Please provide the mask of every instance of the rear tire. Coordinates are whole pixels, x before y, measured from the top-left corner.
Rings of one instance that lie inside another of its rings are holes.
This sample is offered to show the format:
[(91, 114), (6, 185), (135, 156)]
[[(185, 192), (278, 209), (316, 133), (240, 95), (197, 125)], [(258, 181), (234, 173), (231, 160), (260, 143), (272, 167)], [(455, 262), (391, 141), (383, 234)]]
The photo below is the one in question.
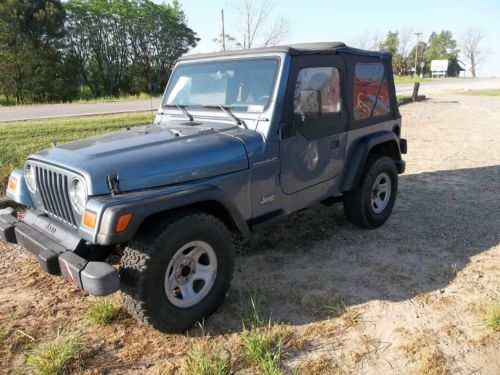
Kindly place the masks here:
[(190, 328), (197, 322), (214, 313), (224, 299), (232, 278), (234, 266), (234, 249), (231, 234), (222, 222), (214, 216), (196, 211), (185, 211), (167, 219), (161, 230), (138, 237), (131, 241), (125, 249), (121, 261), (120, 271), (123, 303), (128, 312), (138, 320), (151, 327), (163, 332), (182, 332)]
[(368, 160), (362, 177), (359, 186), (355, 190), (344, 193), (343, 206), (345, 215), (350, 222), (359, 227), (373, 229), (379, 227), (385, 223), (390, 216), (395, 202), (397, 193), (398, 175), (397, 168), (392, 158), (386, 156), (375, 159)]

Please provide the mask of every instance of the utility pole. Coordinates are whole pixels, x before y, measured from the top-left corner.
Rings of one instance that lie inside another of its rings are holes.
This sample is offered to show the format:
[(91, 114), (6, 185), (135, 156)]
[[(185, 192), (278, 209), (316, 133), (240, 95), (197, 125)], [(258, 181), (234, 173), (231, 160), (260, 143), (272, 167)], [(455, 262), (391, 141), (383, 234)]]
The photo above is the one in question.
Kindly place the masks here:
[(225, 36), (224, 19), (224, 12), (222, 8), (221, 12), (222, 24), (222, 48), (224, 52), (226, 50), (225, 43)]
[(416, 79), (417, 75), (418, 57), (419, 39), (420, 35), (422, 35), (422, 33), (421, 32), (417, 32), (413, 34), (416, 35), (417, 39), (416, 45), (415, 58), (415, 67), (414, 76)]

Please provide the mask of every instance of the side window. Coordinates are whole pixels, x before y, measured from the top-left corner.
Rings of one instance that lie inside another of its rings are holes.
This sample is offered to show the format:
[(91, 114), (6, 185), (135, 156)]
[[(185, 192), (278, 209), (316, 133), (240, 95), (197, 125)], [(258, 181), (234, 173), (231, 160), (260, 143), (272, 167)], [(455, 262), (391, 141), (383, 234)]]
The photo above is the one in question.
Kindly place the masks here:
[(320, 92), (321, 98), (321, 105), (322, 113), (333, 113), (340, 112), (341, 108), (340, 83), (339, 71), (336, 67), (317, 67), (313, 68), (305, 68), (300, 70), (298, 75), (294, 93), (294, 112), (299, 113), (300, 97), (300, 92), (304, 90), (316, 90)]
[(369, 118), (372, 114), (374, 117), (384, 115), (390, 112), (390, 105), (386, 79), (384, 77), (384, 66), (380, 63), (357, 63), (355, 67), (354, 94), (354, 120), (361, 120)]

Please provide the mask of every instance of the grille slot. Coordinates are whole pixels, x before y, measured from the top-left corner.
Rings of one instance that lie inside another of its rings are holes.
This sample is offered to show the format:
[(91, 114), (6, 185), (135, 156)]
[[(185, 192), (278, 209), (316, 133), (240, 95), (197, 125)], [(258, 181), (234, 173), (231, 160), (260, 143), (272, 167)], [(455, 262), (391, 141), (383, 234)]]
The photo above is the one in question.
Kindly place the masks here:
[(37, 186), (39, 187), (40, 193), (44, 207), (47, 213), (75, 227), (77, 226), (74, 214), (70, 203), (68, 185), (68, 178), (66, 175), (37, 166), (35, 167)]

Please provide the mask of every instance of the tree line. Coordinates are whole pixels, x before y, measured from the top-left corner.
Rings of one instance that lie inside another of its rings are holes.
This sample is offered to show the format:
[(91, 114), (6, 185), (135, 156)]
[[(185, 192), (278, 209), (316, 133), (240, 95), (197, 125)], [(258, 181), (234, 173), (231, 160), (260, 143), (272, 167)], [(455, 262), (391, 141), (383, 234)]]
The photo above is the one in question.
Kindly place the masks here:
[[(417, 65), (417, 73), (425, 75), (430, 74), (431, 61), (445, 59), (449, 61), (447, 75), (453, 77), (457, 76), (467, 67), (474, 78), (476, 75), (477, 67), (485, 60), (486, 50), (480, 45), (484, 37), (480, 30), (474, 29), (468, 29), (459, 40), (455, 39), (452, 32), (448, 30), (443, 30), (439, 32), (432, 32), (427, 41), (421, 40), (417, 43), (415, 39), (415, 34), (412, 30), (396, 31), (390, 31), (386, 34), (385, 39), (380, 41), (376, 35), (370, 41), (368, 35), (364, 34), (357, 43), (360, 48), (386, 51), (392, 53), (393, 57), (393, 70), (395, 75), (409, 75), (415, 73), (415, 65)], [(460, 61), (459, 58), (461, 51), (465, 61)], [(419, 68), (422, 61), (424, 65), (423, 69)]]
[(0, 5), (0, 93), (8, 101), (23, 102), (51, 102), (70, 101), (82, 98), (115, 97), (123, 95), (137, 95), (143, 92), (157, 94), (163, 90), (176, 60), (183, 54), (196, 45), (199, 40), (195, 32), (187, 26), (186, 18), (177, 0), (170, 4), (156, 4), (149, 0), (70, 0), (63, 3), (59, 0), (1, 0)]

